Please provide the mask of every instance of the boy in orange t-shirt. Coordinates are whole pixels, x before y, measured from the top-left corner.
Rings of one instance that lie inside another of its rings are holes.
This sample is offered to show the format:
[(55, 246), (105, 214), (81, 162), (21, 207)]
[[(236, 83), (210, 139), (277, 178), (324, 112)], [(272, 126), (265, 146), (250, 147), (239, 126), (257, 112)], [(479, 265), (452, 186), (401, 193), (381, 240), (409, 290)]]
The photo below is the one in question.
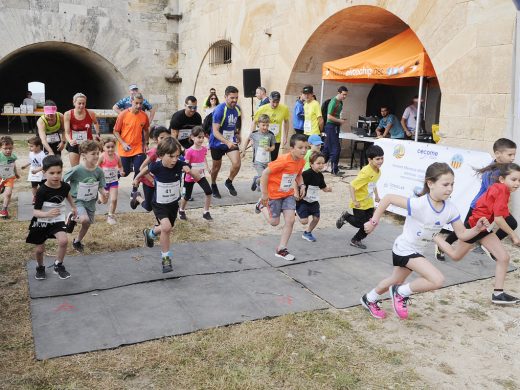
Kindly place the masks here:
[(305, 164), (304, 157), (306, 153), (308, 144), (305, 136), (301, 134), (294, 134), (290, 140), (290, 149), (289, 153), (282, 155), (276, 160), (269, 163), (267, 168), (264, 170), (260, 180), (261, 184), (262, 197), (255, 207), (255, 213), (262, 213), (268, 222), (273, 226), (279, 225), (280, 221), (280, 215), (283, 213), (285, 223), (282, 232), (279, 245), (274, 255), (288, 261), (293, 261), (296, 257), (288, 252), (287, 244), (292, 233), (295, 219), (296, 201), (304, 197), (305, 193), (305, 188), (303, 184), (302, 171)]

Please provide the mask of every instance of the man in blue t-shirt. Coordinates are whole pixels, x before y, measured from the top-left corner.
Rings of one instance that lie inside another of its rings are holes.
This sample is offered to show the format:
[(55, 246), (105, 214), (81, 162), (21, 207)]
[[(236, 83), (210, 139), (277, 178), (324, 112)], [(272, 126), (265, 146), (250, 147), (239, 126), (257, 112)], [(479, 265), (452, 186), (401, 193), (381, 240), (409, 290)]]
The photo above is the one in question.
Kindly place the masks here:
[(377, 138), (383, 138), (387, 137), (389, 133), (392, 139), (405, 139), (405, 134), (400, 122), (394, 114), (390, 114), (390, 109), (386, 106), (381, 106), (381, 113), (382, 117), (376, 129)]
[(237, 106), (238, 96), (238, 89), (233, 86), (228, 86), (225, 90), (225, 102), (218, 105), (213, 112), (212, 127), (209, 144), (212, 158), (211, 185), (214, 198), (221, 198), (216, 182), (219, 171), (221, 167), (223, 154), (226, 154), (230, 160), (231, 166), (229, 175), (225, 185), (231, 195), (236, 197), (237, 193), (232, 183), (232, 181), (239, 172), (241, 165), (240, 153), (238, 145), (240, 144), (240, 118), (241, 112), (239, 106)]
[[(120, 113), (124, 110), (132, 106), (132, 97), (139, 93), (139, 87), (135, 84), (131, 84), (129, 87), (129, 91), (130, 95), (123, 98), (116, 102), (112, 108), (115, 112)], [(149, 111), (149, 118), (150, 124), (154, 117), (156, 110), (145, 98), (142, 105), (143, 111)]]

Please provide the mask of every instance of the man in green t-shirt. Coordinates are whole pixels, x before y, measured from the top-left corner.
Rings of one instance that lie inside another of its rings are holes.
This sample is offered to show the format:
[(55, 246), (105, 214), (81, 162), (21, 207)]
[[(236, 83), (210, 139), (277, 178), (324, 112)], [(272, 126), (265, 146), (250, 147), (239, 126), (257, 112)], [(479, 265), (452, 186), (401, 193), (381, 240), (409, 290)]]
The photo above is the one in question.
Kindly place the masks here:
[(343, 107), (343, 102), (346, 98), (348, 94), (348, 89), (344, 86), (340, 86), (338, 89), (338, 94), (330, 100), (328, 105), (326, 123), (324, 129), (326, 136), (323, 151), (326, 161), (326, 162), (330, 162), (331, 173), (336, 176), (342, 176), (342, 172), (339, 172), (339, 158), (341, 150), (341, 145), (339, 135), (342, 126), (347, 120), (341, 118), (341, 114)]

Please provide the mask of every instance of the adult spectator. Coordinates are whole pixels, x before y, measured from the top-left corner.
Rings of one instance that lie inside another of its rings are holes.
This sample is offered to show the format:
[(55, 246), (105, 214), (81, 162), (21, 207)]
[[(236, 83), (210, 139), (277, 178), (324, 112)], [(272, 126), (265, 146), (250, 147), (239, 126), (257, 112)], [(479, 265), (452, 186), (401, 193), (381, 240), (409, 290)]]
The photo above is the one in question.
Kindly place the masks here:
[(238, 100), (238, 89), (233, 86), (228, 86), (225, 90), (225, 102), (219, 104), (213, 112), (212, 119), (213, 120), (209, 143), (212, 158), (211, 185), (214, 198), (221, 198), (216, 182), (221, 165), (223, 156), (227, 155), (230, 160), (231, 164), (229, 175), (225, 183), (225, 185), (231, 195), (236, 197), (237, 193), (232, 183), (233, 180), (240, 170), (241, 162), (239, 149), (240, 137), (240, 119), (241, 111), (237, 104)]
[(309, 136), (313, 134), (320, 135), (323, 129), (324, 122), (322, 116), (321, 108), (313, 92), (313, 87), (309, 85), (304, 87), (302, 92), (304, 96), (305, 101), (304, 106), (304, 135)]
[[(28, 106), (32, 106), (33, 108), (33, 113), (35, 109), (36, 111), (36, 102), (32, 97), (32, 92), (27, 90), (26, 95), (26, 96), (23, 100), (22, 104)], [(27, 119), (30, 131), (34, 130), (36, 126), (36, 121), (34, 116), (28, 116)]]
[(219, 103), (220, 104), (219, 100), (216, 94), (210, 94), (207, 99), (207, 103), (204, 108), (204, 112), (205, 116), (206, 116), (213, 112), (216, 107)]
[(172, 137), (176, 138), (185, 149), (189, 148), (192, 143), (190, 138), (192, 127), (202, 125), (202, 119), (200, 115), (197, 111), (197, 99), (193, 96), (188, 96), (185, 100), (185, 105), (184, 109), (178, 111), (172, 115), (170, 123), (170, 130)]
[(340, 86), (338, 89), (338, 94), (330, 100), (328, 105), (326, 122), (324, 130), (326, 135), (323, 152), (326, 162), (330, 162), (331, 173), (336, 176), (340, 176), (343, 174), (338, 169), (341, 146), (339, 135), (342, 126), (347, 120), (340, 118), (343, 107), (343, 102), (346, 98), (348, 94), (348, 89), (344, 86)]
[[(411, 138), (415, 136), (415, 131), (417, 127), (417, 118), (418, 100), (418, 96), (414, 96), (411, 105), (407, 106), (402, 116), (401, 121), (401, 125), (405, 132), (407, 137)], [(422, 118), (424, 116), (421, 114)]]
[(289, 109), (285, 104), (281, 104), (280, 101), (281, 96), (279, 92), (273, 91), (270, 95), (268, 104), (262, 106), (256, 111), (251, 127), (251, 133), (256, 129), (258, 119), (261, 114), (266, 114), (270, 119), (269, 131), (274, 134), (276, 142), (275, 144), (275, 148), (271, 153), (271, 161), (275, 161), (277, 159), (282, 139), (284, 140), (284, 147), (286, 144), (288, 139), (289, 121)]
[[(118, 153), (120, 157), (125, 176), (128, 176), (134, 170), (134, 177), (139, 173), (140, 167), (145, 159), (149, 136), (149, 119), (147, 114), (142, 111), (144, 99), (142, 93), (138, 93), (131, 96), (131, 107), (122, 111), (118, 116), (115, 124), (113, 133), (118, 142)], [(133, 186), (132, 193), (132, 199), (138, 196), (137, 188)]]
[(294, 131), (298, 134), (303, 134), (304, 118), (304, 102), (305, 102), (303, 93), (297, 98), (293, 111), (293, 119), (292, 117)]
[(38, 119), (36, 124), (38, 131), (38, 135), (42, 142), (46, 154), (61, 156), (61, 152), (65, 146), (66, 140), (64, 136), (64, 117), (62, 113), (57, 112), (56, 102), (47, 99), (44, 104), (44, 114)]
[(377, 138), (385, 138), (390, 134), (391, 139), (403, 139), (405, 135), (404, 131), (398, 119), (394, 114), (390, 114), (389, 106), (382, 106), (380, 111), (382, 117), (376, 129)]
[[(115, 103), (112, 109), (118, 113), (118, 114), (132, 106), (131, 98), (140, 92), (138, 86), (135, 84), (131, 84), (129, 87), (129, 91), (130, 95), (121, 99)], [(143, 98), (142, 111), (149, 111), (149, 122), (152, 122), (156, 112), (156, 108), (151, 105), (147, 100)]]
[[(69, 153), (69, 160), (72, 167), (78, 165), (80, 157), (79, 146), (83, 141), (95, 139), (99, 141), (100, 131), (99, 125), (95, 114), (93, 111), (86, 108), (87, 97), (82, 93), (76, 93), (73, 97), (73, 102), (74, 108), (68, 111), (64, 115), (64, 130), (67, 143), (66, 149)], [(94, 126), (95, 133), (91, 130)]]
[(256, 90), (255, 96), (257, 99), (258, 100), (257, 109), (264, 105), (268, 104), (269, 102), (269, 98), (267, 97), (267, 93), (266, 88), (259, 86)]

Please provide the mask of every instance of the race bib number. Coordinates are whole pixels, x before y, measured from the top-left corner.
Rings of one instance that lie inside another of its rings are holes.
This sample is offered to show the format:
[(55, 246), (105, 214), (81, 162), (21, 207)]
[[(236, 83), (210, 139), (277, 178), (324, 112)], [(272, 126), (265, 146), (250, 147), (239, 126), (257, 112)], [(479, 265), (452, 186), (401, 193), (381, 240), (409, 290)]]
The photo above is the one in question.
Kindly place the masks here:
[(65, 220), (65, 205), (63, 202), (59, 204), (54, 203), (50, 202), (44, 202), (41, 211), (46, 212), (48, 212), (55, 209), (59, 210), (59, 215), (52, 217), (41, 218), (37, 218), (37, 222), (46, 223), (51, 223), (64, 222)]
[(309, 120), (305, 120), (304, 123), (304, 133), (309, 135), (312, 129), (311, 121)]
[(432, 225), (424, 225), (422, 230), (421, 239), (422, 243), (423, 241), (423, 245), (427, 245), (425, 244), (433, 240), (433, 235), (441, 231), (442, 226)]
[(15, 176), (15, 165), (13, 161), (12, 163), (8, 163), (0, 164), (0, 178), (5, 179), (11, 178), (11, 177)]
[(84, 131), (72, 131), (72, 139), (76, 141), (77, 144), (80, 144), (88, 139), (88, 134), (86, 130), (82, 130)]
[(56, 143), (61, 141), (61, 138), (59, 133), (51, 133), (53, 134), (48, 134), (46, 135), (46, 139), (48, 143)]
[(79, 200), (84, 201), (90, 201), (96, 199), (98, 191), (99, 186), (99, 182), (87, 183), (80, 182), (78, 186), (77, 196), (75, 197)]
[(227, 141), (234, 142), (234, 137), (235, 133), (234, 130), (224, 130), (223, 132), (223, 136)]
[(180, 195), (180, 181), (169, 183), (163, 183), (156, 181), (156, 202), (160, 204), (168, 204), (173, 202), (179, 199)]
[(314, 202), (319, 201), (319, 193), (320, 189), (319, 186), (309, 185), (307, 187), (306, 195), (304, 199), (306, 201), (310, 203)]
[(103, 170), (104, 175), (106, 184), (109, 184), (118, 181), (118, 169), (116, 168), (102, 168)]
[(190, 137), (191, 133), (191, 129), (180, 129), (178, 135), (178, 140), (182, 140), (187, 139)]
[(288, 192), (293, 188), (293, 184), (295, 179), (297, 175), (295, 174), (284, 174), (283, 173), (282, 178), (280, 185), (280, 191), (283, 192)]
[(261, 163), (268, 163), (270, 160), (270, 152), (265, 150), (263, 147), (258, 147), (256, 150), (255, 157), (255, 161)]
[[(40, 171), (35, 174), (34, 174), (30, 171), (34, 168), (32, 167), (31, 167), (28, 174), (28, 181), (33, 182), (41, 182), (43, 179), (43, 173), (44, 172)], [(38, 167), (33, 167), (36, 168)]]
[(203, 162), (199, 162), (201, 163), (191, 163), (192, 169), (197, 172), (198, 172), (201, 178), (205, 176), (205, 163)]
[(269, 131), (273, 133), (276, 137), (277, 136), (280, 130), (280, 125), (278, 124), (270, 124), (269, 129)]

